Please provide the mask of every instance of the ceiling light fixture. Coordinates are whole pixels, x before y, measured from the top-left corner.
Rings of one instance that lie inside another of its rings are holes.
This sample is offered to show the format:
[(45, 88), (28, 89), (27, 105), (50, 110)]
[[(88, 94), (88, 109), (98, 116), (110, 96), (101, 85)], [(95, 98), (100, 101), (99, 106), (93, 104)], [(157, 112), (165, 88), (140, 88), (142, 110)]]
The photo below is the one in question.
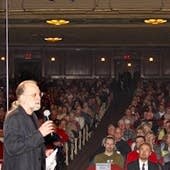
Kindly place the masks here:
[(69, 23), (70, 21), (62, 19), (56, 20), (58, 19), (54, 19), (50, 20), (46, 20), (46, 23), (49, 24), (58, 26), (59, 25), (64, 25)]
[(62, 40), (62, 38), (58, 37), (47, 37), (49, 38), (44, 38), (45, 41), (50, 42), (57, 42)]
[(167, 22), (167, 20), (165, 19), (157, 19), (151, 18), (153, 19), (146, 19), (143, 21), (147, 24), (151, 24), (154, 25), (163, 24)]

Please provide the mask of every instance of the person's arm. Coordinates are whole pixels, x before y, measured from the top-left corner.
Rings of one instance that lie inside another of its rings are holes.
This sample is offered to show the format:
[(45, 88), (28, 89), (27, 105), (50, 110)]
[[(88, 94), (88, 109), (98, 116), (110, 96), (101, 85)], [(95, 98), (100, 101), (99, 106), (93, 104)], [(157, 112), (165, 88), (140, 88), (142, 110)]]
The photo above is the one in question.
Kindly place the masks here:
[(16, 155), (22, 154), (29, 151), (34, 149), (39, 146), (43, 143), (44, 143), (44, 139), (42, 135), (39, 130), (33, 130), (35, 131), (28, 133), (30, 134), (25, 135), (22, 129), (22, 127), (20, 127), (18, 122), (16, 118), (15, 120), (15, 117), (8, 119), (6, 123), (5, 121), (4, 132), (5, 130), (4, 140), (4, 144), (5, 148), (9, 155), (13, 156)]
[(122, 155), (120, 154), (118, 154), (117, 159), (115, 163), (121, 167), (122, 169), (124, 166), (124, 160)]
[(125, 170), (134, 170), (134, 169), (131, 164), (130, 162), (127, 166), (127, 169)]
[(12, 156), (22, 154), (26, 152), (28, 152), (35, 149), (35, 148), (39, 147), (44, 143), (44, 139), (43, 137), (49, 134), (54, 131), (51, 125), (50, 121), (48, 121), (42, 124), (40, 128), (31, 132), (31, 130), (28, 134), (24, 134), (24, 132), (20, 126), (22, 126), (20, 123), (20, 125), (15, 117), (11, 117), (11, 118), (6, 121), (8, 122), (5, 122), (4, 130), (5, 132), (4, 139), (4, 143), (6, 150), (8, 153), (8, 154)]

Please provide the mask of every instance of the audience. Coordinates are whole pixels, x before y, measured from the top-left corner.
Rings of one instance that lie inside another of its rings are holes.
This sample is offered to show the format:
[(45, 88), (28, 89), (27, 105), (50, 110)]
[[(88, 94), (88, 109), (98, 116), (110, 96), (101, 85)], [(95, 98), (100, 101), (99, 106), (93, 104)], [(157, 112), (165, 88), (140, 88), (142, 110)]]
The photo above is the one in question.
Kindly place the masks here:
[[(110, 136), (104, 140), (104, 148), (105, 150), (102, 155), (110, 156), (114, 153), (119, 160), (122, 160), (118, 163), (123, 169), (124, 165), (127, 169), (136, 166), (137, 158), (140, 162), (144, 162), (142, 155), (145, 155), (145, 161), (148, 161), (148, 167), (150, 167), (150, 163), (156, 168), (158, 167), (153, 163), (156, 163), (163, 167), (163, 170), (170, 170), (170, 134), (170, 87), (168, 83), (164, 82), (163, 83), (154, 81), (137, 82), (136, 90), (134, 90), (133, 98), (122, 117), (118, 122), (117, 126), (110, 124), (107, 129), (106, 134)], [(114, 97), (111, 93), (110, 82), (103, 79), (81, 80), (67, 80), (62, 79), (58, 80), (54, 80), (41, 85), (44, 90), (42, 101), (42, 106), (41, 111), (37, 112), (41, 124), (43, 121), (43, 111), (48, 108), (51, 112), (51, 119), (56, 122), (56, 132), (62, 145), (67, 142), (73, 142), (75, 138), (77, 138), (80, 131), (87, 125), (89, 130), (93, 130), (96, 124), (100, 122), (109, 104)], [(5, 91), (0, 88), (0, 120), (1, 136), (3, 136), (2, 130), (5, 113), (6, 104), (5, 103)], [(127, 82), (122, 79), (120, 81), (122, 90), (129, 91), (130, 90), (127, 86)], [(10, 105), (15, 101), (14, 90), (10, 89), (10, 93), (9, 97)], [(96, 155), (94, 162), (98, 161), (100, 157)], [(146, 142), (150, 145), (144, 145), (140, 151), (140, 147)], [(13, 107), (15, 108), (15, 103), (13, 103)], [(150, 156), (146, 155), (150, 153)]]
[[(107, 79), (72, 80), (62, 79), (52, 80), (40, 83), (40, 87), (44, 90), (43, 95), (41, 99), (42, 104), (42, 108), (36, 113), (39, 119), (40, 124), (44, 123), (43, 112), (45, 109), (49, 109), (51, 113), (50, 117), (56, 124), (56, 132), (53, 136), (53, 138), (46, 139), (46, 144), (50, 147), (62, 149), (61, 154), (65, 149), (65, 143), (67, 143), (70, 148), (70, 143), (74, 143), (79, 134), (82, 130), (87, 125), (90, 131), (94, 129), (96, 125), (100, 122), (111, 100), (112, 96), (109, 88), (111, 82)], [(5, 93), (5, 88), (0, 89), (0, 127), (2, 133), (3, 124), (4, 119), (6, 110)], [(9, 97), (10, 105), (11, 107), (13, 101), (15, 101), (15, 94), (13, 88), (8, 91), (10, 92)], [(3, 132), (0, 136), (3, 137)], [(13, 105), (14, 109), (15, 107), (14, 103)]]
[(163, 160), (163, 170), (169, 170), (170, 168), (170, 133), (167, 133), (165, 137), (165, 139), (163, 143), (162, 141), (161, 148), (161, 152)]
[[(123, 157), (125, 164), (125, 169), (133, 169), (138, 166), (142, 166), (141, 161), (142, 163), (142, 155), (146, 157), (144, 160), (148, 162), (147, 167), (150, 170), (150, 168), (161, 169), (161, 167), (166, 170), (170, 169), (170, 164), (169, 155), (170, 151), (169, 149), (170, 143), (169, 145), (170, 121), (170, 99), (169, 94), (170, 96), (169, 84), (164, 83), (164, 85), (150, 81), (143, 83), (139, 83), (133, 97), (131, 104), (127, 108), (124, 115), (118, 122), (118, 126), (116, 127), (113, 125), (109, 125), (107, 130), (107, 134), (115, 138), (115, 142), (116, 148), (120, 153)], [(145, 143), (144, 149), (140, 150), (140, 147)], [(138, 159), (141, 162), (138, 165)]]

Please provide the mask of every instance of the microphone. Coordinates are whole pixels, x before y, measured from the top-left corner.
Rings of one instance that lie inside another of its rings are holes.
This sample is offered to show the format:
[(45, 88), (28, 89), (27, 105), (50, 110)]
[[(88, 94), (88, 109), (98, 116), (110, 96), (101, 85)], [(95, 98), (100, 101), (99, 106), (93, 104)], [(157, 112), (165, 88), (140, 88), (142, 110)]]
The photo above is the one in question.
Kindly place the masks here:
[[(44, 114), (45, 119), (46, 117), (46, 121), (50, 120), (49, 115), (50, 117), (50, 113), (51, 114), (49, 110), (44, 110), (43, 114)], [(51, 133), (51, 137), (52, 136), (55, 134)]]
[(46, 119), (46, 120), (50, 120), (49, 115), (50, 117), (50, 113), (51, 114), (49, 110), (44, 110), (44, 112), (43, 113)]

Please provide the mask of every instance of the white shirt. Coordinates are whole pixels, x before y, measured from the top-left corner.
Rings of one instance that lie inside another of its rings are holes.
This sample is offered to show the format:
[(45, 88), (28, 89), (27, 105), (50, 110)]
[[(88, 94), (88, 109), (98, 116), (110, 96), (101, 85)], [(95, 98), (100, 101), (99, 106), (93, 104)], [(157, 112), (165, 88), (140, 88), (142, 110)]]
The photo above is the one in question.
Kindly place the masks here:
[(143, 161), (139, 159), (139, 166), (140, 170), (144, 170), (142, 168), (144, 163), (146, 165), (144, 166), (145, 168), (145, 170), (148, 170), (148, 160), (144, 162)]
[(160, 118), (166, 113), (164, 112), (159, 112)]

